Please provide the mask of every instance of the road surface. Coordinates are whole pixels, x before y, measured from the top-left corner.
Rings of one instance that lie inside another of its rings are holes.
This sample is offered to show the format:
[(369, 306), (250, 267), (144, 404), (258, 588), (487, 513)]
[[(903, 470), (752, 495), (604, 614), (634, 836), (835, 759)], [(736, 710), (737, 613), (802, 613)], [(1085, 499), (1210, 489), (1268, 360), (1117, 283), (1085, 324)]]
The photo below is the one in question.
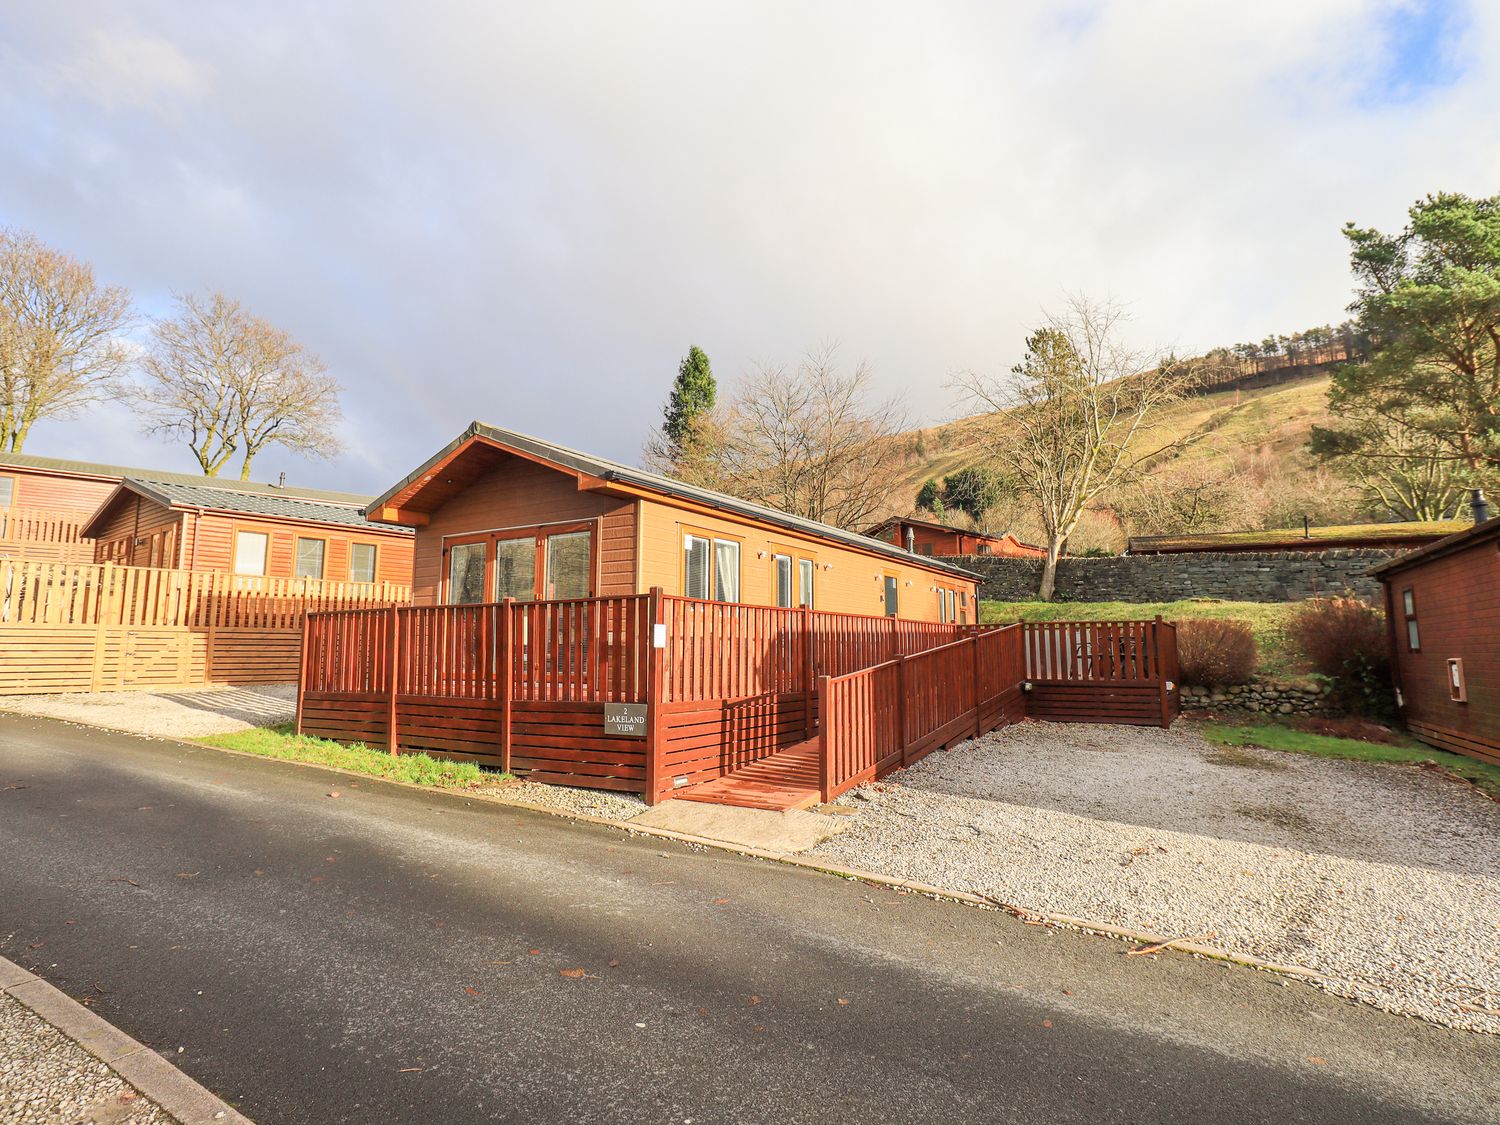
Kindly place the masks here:
[(312, 769), (29, 718), (0, 715), (0, 950), (154, 1048), (258, 1122), (838, 1122), (842, 1121), (1351, 1122), (1500, 1119), (1493, 1097), (1500, 1041), (1387, 1015), (1266, 974), (1178, 955), (1125, 959), (1121, 944), (803, 870), (454, 797), (405, 790)]

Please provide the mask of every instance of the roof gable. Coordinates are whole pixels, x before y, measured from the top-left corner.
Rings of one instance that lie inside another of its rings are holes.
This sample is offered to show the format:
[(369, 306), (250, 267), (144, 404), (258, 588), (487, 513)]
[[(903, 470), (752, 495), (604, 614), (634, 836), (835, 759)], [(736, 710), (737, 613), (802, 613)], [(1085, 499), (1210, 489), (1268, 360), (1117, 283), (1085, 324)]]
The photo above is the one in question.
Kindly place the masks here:
[(689, 502), (732, 515), (841, 544), (865, 552), (968, 578), (980, 577), (969, 570), (929, 556), (913, 554), (884, 541), (780, 511), (512, 431), (475, 421), (427, 462), (367, 505), (364, 512), (377, 522), (399, 522), (404, 508), (420, 517), (439, 506), (497, 463), (493, 455), (478, 454), (479, 469), (463, 460), (472, 450), (487, 447), (574, 474), (582, 487), (626, 486), (673, 500)]

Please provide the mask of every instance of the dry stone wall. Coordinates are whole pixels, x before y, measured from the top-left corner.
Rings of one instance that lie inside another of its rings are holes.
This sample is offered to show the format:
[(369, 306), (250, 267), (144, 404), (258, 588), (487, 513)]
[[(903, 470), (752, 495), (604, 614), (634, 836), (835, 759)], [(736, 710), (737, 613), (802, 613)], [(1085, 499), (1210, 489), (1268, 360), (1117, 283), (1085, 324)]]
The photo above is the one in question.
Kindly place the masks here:
[[(1380, 597), (1379, 581), (1366, 575), (1369, 569), (1391, 558), (1395, 552), (1369, 549), (1333, 549), (1314, 552), (1191, 553), (1062, 559), (1058, 565), (1057, 599), (1084, 602), (1114, 601), (1153, 602), (1200, 598), (1263, 602), (1286, 602), (1349, 591), (1373, 601)], [(969, 556), (952, 560), (982, 575), (980, 598), (1007, 601), (1033, 600), (1042, 568), (1041, 560)]]

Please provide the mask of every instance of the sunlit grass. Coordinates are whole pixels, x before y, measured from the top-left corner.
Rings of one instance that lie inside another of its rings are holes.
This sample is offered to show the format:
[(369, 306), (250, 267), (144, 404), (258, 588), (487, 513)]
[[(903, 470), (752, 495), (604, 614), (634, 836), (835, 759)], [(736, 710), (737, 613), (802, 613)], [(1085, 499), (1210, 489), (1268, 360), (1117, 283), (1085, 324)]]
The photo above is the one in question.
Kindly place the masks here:
[(289, 760), (334, 767), (378, 777), (432, 787), (464, 789), (503, 779), (508, 775), (484, 771), (475, 764), (434, 758), (422, 753), (393, 755), (384, 750), (369, 748), (361, 744), (347, 746), (337, 742), (295, 734), (291, 723), (199, 738), (205, 744), (282, 760)]

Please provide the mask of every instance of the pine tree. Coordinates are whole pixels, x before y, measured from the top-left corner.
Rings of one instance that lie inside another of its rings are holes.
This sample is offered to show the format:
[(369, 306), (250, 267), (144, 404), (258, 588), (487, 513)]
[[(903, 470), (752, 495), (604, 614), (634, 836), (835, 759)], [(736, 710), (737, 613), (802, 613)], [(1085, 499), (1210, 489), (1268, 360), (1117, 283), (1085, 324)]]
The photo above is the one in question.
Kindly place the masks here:
[(692, 346), (679, 365), (679, 370), (664, 410), (662, 433), (669, 448), (671, 461), (680, 462), (692, 442), (697, 421), (715, 405), (716, 384), (707, 355), (698, 346)]

